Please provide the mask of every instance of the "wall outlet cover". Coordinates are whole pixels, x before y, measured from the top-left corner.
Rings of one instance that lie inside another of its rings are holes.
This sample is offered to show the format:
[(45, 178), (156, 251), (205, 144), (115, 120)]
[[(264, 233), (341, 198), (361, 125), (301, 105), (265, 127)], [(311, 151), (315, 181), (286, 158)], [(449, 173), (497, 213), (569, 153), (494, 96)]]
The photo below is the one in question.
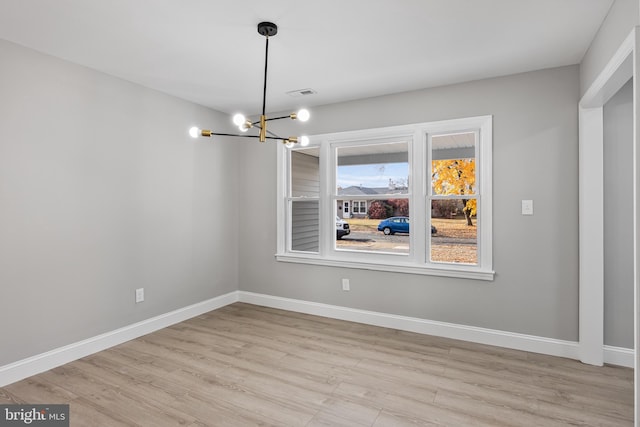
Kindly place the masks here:
[(522, 215), (533, 215), (533, 200), (522, 200)]

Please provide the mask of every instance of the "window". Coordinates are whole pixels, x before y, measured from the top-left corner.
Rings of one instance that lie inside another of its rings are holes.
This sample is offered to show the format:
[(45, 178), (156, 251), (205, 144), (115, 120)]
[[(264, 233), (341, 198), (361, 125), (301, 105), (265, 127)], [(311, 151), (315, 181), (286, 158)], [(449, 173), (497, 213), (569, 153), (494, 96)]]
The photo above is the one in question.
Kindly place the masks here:
[(359, 201), (355, 200), (357, 201), (353, 201), (353, 213), (355, 214), (366, 215), (366, 204), (367, 202), (363, 200)]
[[(382, 220), (398, 215), (408, 216), (409, 197), (408, 178), (409, 174), (408, 141), (402, 139), (397, 141), (340, 143), (331, 145), (332, 157), (337, 161), (331, 172), (336, 182), (332, 187), (332, 196), (338, 203), (347, 196), (352, 202), (352, 214), (347, 217), (350, 224), (350, 235), (336, 241), (332, 248), (336, 250), (382, 253), (401, 253), (408, 254), (410, 250), (409, 235), (395, 236), (398, 226), (389, 227), (395, 232), (383, 235), (377, 229), (378, 223)], [(365, 207), (369, 202), (369, 212)]]
[(399, 272), (492, 280), (492, 228), (491, 159), (492, 133), (491, 116), (313, 136), (309, 147), (289, 149), (279, 146), (278, 165), (279, 174), (278, 189), (278, 260), (282, 261)]
[(451, 134), (429, 135), (430, 181), (430, 190), (428, 198), (431, 214), (431, 224), (436, 230), (430, 234), (430, 262), (459, 263), (477, 265), (477, 209), (476, 146), (477, 132), (464, 132)]

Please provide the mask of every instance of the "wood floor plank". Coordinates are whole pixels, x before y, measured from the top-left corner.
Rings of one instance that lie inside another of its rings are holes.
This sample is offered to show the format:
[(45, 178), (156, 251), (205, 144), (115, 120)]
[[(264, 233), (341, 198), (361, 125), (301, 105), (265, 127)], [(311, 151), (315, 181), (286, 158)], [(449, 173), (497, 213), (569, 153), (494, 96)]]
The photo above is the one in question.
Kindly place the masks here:
[[(8, 386), (4, 388), (0, 388), (0, 404), (15, 404), (30, 403), (25, 400), (15, 395), (8, 390)], [(18, 383), (13, 383), (16, 384)]]
[(18, 397), (23, 402), (47, 404), (66, 404), (79, 396), (55, 384), (45, 380), (42, 376), (37, 375), (7, 386), (4, 389), (13, 396)]
[(317, 415), (321, 418), (325, 416), (334, 416), (349, 421), (353, 425), (371, 426), (376, 419), (382, 408), (374, 405), (361, 403), (349, 398), (341, 397), (333, 397), (324, 401), (321, 409)]
[[(100, 408), (100, 412), (113, 417), (113, 408), (117, 408), (117, 412), (119, 417), (126, 420), (132, 424), (137, 424), (153, 426), (183, 426), (193, 423), (196, 419), (190, 415), (176, 411), (163, 405), (158, 404), (154, 400), (128, 391), (122, 388), (110, 388), (102, 390), (98, 395), (91, 396), (90, 404), (95, 408)], [(74, 405), (73, 401), (70, 405)]]
[(69, 403), (72, 426), (284, 426), (397, 426), (633, 426), (633, 370), (611, 366), (593, 367), (572, 360), (359, 324), (242, 303), (236, 303), (191, 319), (0, 389), (0, 403)]
[(114, 412), (109, 415), (103, 413), (104, 409), (95, 406), (84, 398), (79, 397), (70, 404), (70, 426), (95, 427), (130, 427), (140, 425), (141, 421), (135, 423), (120, 416)]
[(305, 427), (345, 427), (364, 426), (368, 426), (372, 425), (368, 423), (363, 424), (359, 424), (350, 419), (344, 418), (340, 416), (330, 412), (319, 412)]
[(239, 382), (238, 383), (227, 381), (218, 377), (196, 372), (176, 372), (169, 375), (168, 379), (187, 387), (214, 401), (223, 401), (240, 408), (246, 408), (281, 425), (304, 425), (311, 420), (317, 411), (311, 404), (303, 403), (281, 398), (277, 396), (273, 396)]
[(495, 425), (484, 420), (476, 417), (463, 411), (454, 411), (432, 404), (426, 404), (422, 402), (413, 401), (409, 399), (403, 399), (402, 403), (395, 408), (384, 408), (372, 426), (376, 427), (387, 426), (430, 426), (434, 425), (439, 426), (461, 426), (496, 427)]
[[(324, 392), (331, 391), (336, 385), (325, 375), (316, 375), (309, 371), (310, 359), (305, 359), (300, 369), (295, 369), (295, 364), (287, 362), (278, 363), (267, 358), (263, 358), (260, 353), (250, 352), (240, 350), (236, 351), (213, 351), (207, 348), (193, 348), (195, 344), (191, 343), (181, 346), (191, 348), (191, 351), (199, 351), (205, 365), (194, 364), (191, 358), (186, 358), (182, 370), (207, 372), (215, 374), (219, 373), (228, 379), (234, 374), (234, 380), (239, 381), (252, 375), (269, 374), (275, 378), (286, 378), (290, 383), (313, 388)], [(168, 349), (175, 349), (180, 347), (180, 342), (170, 335), (166, 335), (155, 343), (176, 341), (170, 347), (162, 346), (158, 348), (146, 348), (141, 351), (149, 351), (156, 355), (158, 351), (164, 351)], [(175, 357), (184, 358), (184, 356), (174, 354), (168, 357)], [(144, 347), (147, 343), (139, 343)]]
[[(427, 421), (421, 418), (414, 418), (399, 414), (392, 413), (384, 409), (379, 415), (372, 427), (424, 427), (443, 426), (443, 424), (432, 421)], [(465, 424), (469, 426), (473, 424)]]

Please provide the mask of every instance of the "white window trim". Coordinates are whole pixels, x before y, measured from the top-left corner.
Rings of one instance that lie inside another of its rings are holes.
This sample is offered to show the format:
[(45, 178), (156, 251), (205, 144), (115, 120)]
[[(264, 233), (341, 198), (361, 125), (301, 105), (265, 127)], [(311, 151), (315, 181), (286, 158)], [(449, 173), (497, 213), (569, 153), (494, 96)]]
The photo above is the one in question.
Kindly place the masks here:
[[(363, 199), (361, 200), (354, 198), (350, 200), (351, 204), (351, 213), (354, 214), (366, 214), (366, 210), (367, 208), (366, 203), (368, 199)], [(365, 212), (361, 212), (361, 208), (363, 204), (365, 208)], [(357, 205), (358, 207), (358, 212), (355, 211), (355, 206)]]
[[(278, 175), (277, 184), (277, 252), (275, 256), (278, 261), (337, 267), (483, 280), (494, 280), (492, 258), (492, 115), (390, 127), (310, 136), (310, 146), (317, 146), (320, 150), (320, 206), (321, 216), (319, 253), (307, 253), (287, 251), (286, 241), (288, 233), (287, 228), (286, 202), (288, 157), (289, 150), (283, 145), (278, 145), (277, 166)], [(430, 170), (428, 154), (428, 139), (430, 135), (452, 132), (475, 131), (479, 132), (477, 159), (478, 187), (477, 193), (479, 230), (478, 265), (431, 263), (428, 259), (430, 239), (426, 237), (421, 239), (419, 235), (426, 236), (426, 221), (413, 221), (410, 239), (411, 255), (335, 250), (335, 233), (326, 233), (327, 227), (335, 228), (335, 196), (331, 190), (335, 184), (335, 147), (342, 144), (383, 140), (407, 140), (409, 145), (411, 192), (409, 196), (410, 218), (431, 218), (426, 212), (430, 187), (429, 176), (423, 170)]]

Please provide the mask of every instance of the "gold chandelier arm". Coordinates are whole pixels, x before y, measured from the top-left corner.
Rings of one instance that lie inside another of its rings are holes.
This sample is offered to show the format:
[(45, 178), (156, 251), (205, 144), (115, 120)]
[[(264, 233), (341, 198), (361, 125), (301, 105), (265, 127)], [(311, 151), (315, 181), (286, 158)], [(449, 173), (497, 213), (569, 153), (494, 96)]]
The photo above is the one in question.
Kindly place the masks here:
[[(295, 113), (291, 113), (291, 114), (284, 116), (277, 117), (271, 118), (266, 118), (265, 116), (265, 121), (271, 121), (285, 119), (291, 119), (295, 120), (297, 118), (297, 114)], [(260, 121), (256, 121), (251, 124), (256, 125), (260, 123)]]

